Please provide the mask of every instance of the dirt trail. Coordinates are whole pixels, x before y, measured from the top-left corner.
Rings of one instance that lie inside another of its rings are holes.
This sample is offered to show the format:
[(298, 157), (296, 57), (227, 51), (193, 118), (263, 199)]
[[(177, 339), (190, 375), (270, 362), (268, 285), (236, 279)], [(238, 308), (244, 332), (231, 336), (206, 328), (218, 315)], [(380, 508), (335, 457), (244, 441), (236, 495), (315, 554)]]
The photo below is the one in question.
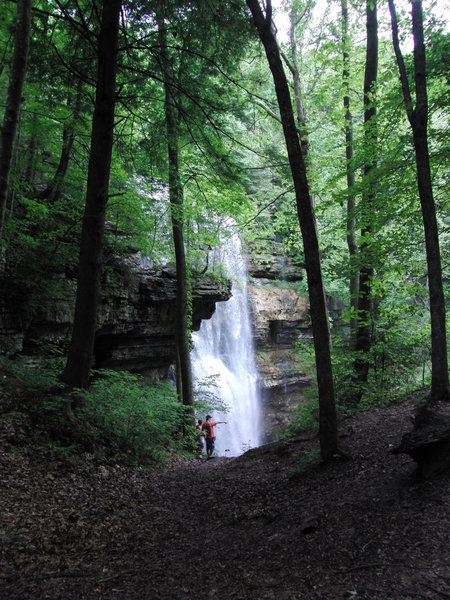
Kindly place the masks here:
[(342, 423), (341, 438), (354, 457), (351, 461), (337, 460), (330, 465), (305, 470), (305, 462), (317, 449), (317, 441), (292, 441), (258, 449), (239, 458), (175, 463), (157, 473), (115, 466), (99, 466), (87, 459), (70, 473), (47, 472), (30, 447), (10, 445), (2, 432), (0, 464), (3, 485), (0, 491), (1, 520), (0, 597), (7, 599), (176, 599), (333, 599), (343, 598), (397, 600), (450, 597), (450, 475), (429, 483), (415, 480), (410, 458), (390, 455), (389, 449), (409, 427), (414, 405), (411, 401), (366, 413)]

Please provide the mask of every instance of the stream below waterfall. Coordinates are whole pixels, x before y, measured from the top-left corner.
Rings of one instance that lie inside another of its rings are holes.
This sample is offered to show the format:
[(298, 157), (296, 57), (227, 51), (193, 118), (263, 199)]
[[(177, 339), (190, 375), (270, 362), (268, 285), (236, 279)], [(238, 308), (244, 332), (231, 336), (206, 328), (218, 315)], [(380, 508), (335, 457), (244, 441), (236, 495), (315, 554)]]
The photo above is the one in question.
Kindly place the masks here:
[[(212, 251), (210, 264), (221, 264), (225, 266), (228, 274), (232, 280), (232, 296), (227, 302), (217, 302), (215, 312), (210, 320), (203, 320), (199, 331), (193, 334), (194, 349), (192, 353), (192, 361), (195, 389), (201, 398), (201, 390), (206, 388), (225, 408), (213, 409), (209, 411), (215, 421), (227, 421), (227, 424), (222, 424), (215, 427), (216, 442), (215, 453), (220, 456), (238, 456), (250, 448), (256, 447), (260, 444), (261, 432), (261, 412), (258, 388), (258, 375), (256, 366), (247, 292), (247, 271), (241, 252), (241, 244), (238, 234), (233, 232), (230, 238), (224, 242), (223, 246)], [(203, 413), (198, 418), (206, 418)]]

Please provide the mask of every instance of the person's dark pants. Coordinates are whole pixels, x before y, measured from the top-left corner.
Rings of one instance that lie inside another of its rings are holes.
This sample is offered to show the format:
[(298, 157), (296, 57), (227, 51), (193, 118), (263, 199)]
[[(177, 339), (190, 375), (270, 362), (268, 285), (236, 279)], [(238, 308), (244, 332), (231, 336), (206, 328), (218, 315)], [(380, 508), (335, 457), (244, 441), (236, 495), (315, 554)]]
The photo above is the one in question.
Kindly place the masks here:
[(211, 457), (214, 451), (215, 441), (215, 437), (211, 438), (206, 438), (206, 445), (207, 455)]

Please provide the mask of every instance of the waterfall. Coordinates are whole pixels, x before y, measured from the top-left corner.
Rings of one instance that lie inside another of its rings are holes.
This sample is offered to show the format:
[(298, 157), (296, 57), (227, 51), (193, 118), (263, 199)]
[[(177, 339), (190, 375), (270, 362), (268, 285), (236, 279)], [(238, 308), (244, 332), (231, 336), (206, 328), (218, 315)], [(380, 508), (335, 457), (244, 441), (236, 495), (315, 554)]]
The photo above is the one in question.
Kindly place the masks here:
[[(260, 405), (257, 388), (257, 375), (247, 295), (247, 272), (241, 253), (241, 244), (238, 234), (234, 232), (222, 247), (215, 250), (212, 259), (223, 264), (232, 280), (232, 296), (228, 301), (217, 303), (215, 312), (211, 319), (203, 321), (199, 331), (193, 334), (194, 349), (192, 355), (194, 381), (197, 391), (206, 378), (214, 383), (213, 393), (226, 407), (226, 412), (213, 409), (209, 411), (215, 421), (228, 421), (215, 427), (216, 441), (216, 453), (220, 456), (238, 456), (251, 447), (257, 447), (260, 443)], [(203, 413), (198, 418), (206, 418)]]

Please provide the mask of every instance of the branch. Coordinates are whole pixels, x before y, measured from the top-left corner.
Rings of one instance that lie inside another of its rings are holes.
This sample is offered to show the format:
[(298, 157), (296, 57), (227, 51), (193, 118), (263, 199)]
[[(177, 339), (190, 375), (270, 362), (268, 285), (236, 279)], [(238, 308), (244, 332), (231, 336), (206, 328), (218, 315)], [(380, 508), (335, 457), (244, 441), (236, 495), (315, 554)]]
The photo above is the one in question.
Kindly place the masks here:
[(259, 210), (258, 211), (255, 216), (250, 219), (245, 223), (242, 225), (241, 229), (245, 229), (250, 223), (257, 219), (258, 216), (265, 210), (272, 205), (276, 203), (279, 199), (285, 195), (294, 191), (294, 187), (292, 185), (291, 187), (277, 195), (275, 198), (266, 204)]
[(95, 81), (88, 78), (83, 72), (83, 74), (68, 63), (60, 53), (56, 45), (52, 41), (52, 45), (54, 49), (56, 54), (63, 65), (70, 73), (72, 73), (79, 79), (88, 85), (95, 87)]
[[(243, 148), (259, 156), (263, 156), (259, 152), (240, 141), (218, 126), (216, 124), (212, 118), (202, 105), (200, 101), (191, 94), (185, 89), (179, 88), (175, 82), (172, 82), (172, 87), (179, 91), (194, 104), (204, 116), (206, 120), (211, 126), (213, 130), (220, 133), (224, 136)], [(153, 72), (121, 63), (119, 63), (118, 67), (143, 75), (163, 84), (163, 79), (159, 77)], [(205, 101), (202, 97), (201, 100)]]
[(259, 106), (265, 110), (269, 116), (270, 116), (279, 123), (282, 124), (282, 122), (280, 116), (275, 113), (261, 101), (255, 98), (254, 103), (258, 106)]
[(294, 67), (285, 53), (280, 49), (280, 53), (284, 61), (291, 72), (294, 77), (296, 73), (296, 72)]
[[(62, 14), (58, 14), (54, 12), (47, 11), (43, 9), (32, 6), (32, 12), (38, 14), (54, 18), (52, 19), (66, 21), (70, 24), (86, 39), (90, 42), (92, 33), (86, 24), (83, 14), (82, 10), (79, 8), (78, 1), (76, 1), (77, 6), (82, 19), (82, 23), (80, 23), (68, 15), (64, 8), (60, 4), (59, 0), (55, 0)], [(17, 4), (17, 0), (6, 0), (12, 3)]]
[[(84, 17), (82, 17), (82, 23), (80, 23), (69, 15), (66, 10), (61, 4), (60, 0), (55, 0), (56, 3), (62, 14), (62, 18), (74, 27), (82, 37), (84, 37), (90, 44), (91, 40), (92, 33), (86, 23)], [(54, 17), (56, 15), (52, 14), (50, 15)]]
[(394, 0), (388, 0), (389, 9), (391, 17), (392, 32), (393, 44), (399, 72), (405, 107), (409, 121), (411, 122), (414, 116), (414, 113), (408, 80), (404, 61), (399, 42), (397, 17)]
[(299, 15), (298, 16), (295, 22), (295, 26), (296, 28), (310, 10), (311, 8), (311, 2), (310, 2), (308, 3), (307, 3), (302, 13)]
[[(241, 83), (226, 73), (214, 59), (202, 53), (189, 48), (184, 47), (180, 45), (175, 45), (167, 44), (166, 48), (189, 54), (205, 61), (215, 68), (218, 72), (221, 75), (229, 82), (242, 90), (251, 97), (263, 99), (262, 97), (249, 90)], [(153, 52), (161, 47), (157, 44), (152, 44), (149, 46), (145, 44), (136, 46)], [(138, 42), (146, 38), (142, 38), (136, 42)]]

